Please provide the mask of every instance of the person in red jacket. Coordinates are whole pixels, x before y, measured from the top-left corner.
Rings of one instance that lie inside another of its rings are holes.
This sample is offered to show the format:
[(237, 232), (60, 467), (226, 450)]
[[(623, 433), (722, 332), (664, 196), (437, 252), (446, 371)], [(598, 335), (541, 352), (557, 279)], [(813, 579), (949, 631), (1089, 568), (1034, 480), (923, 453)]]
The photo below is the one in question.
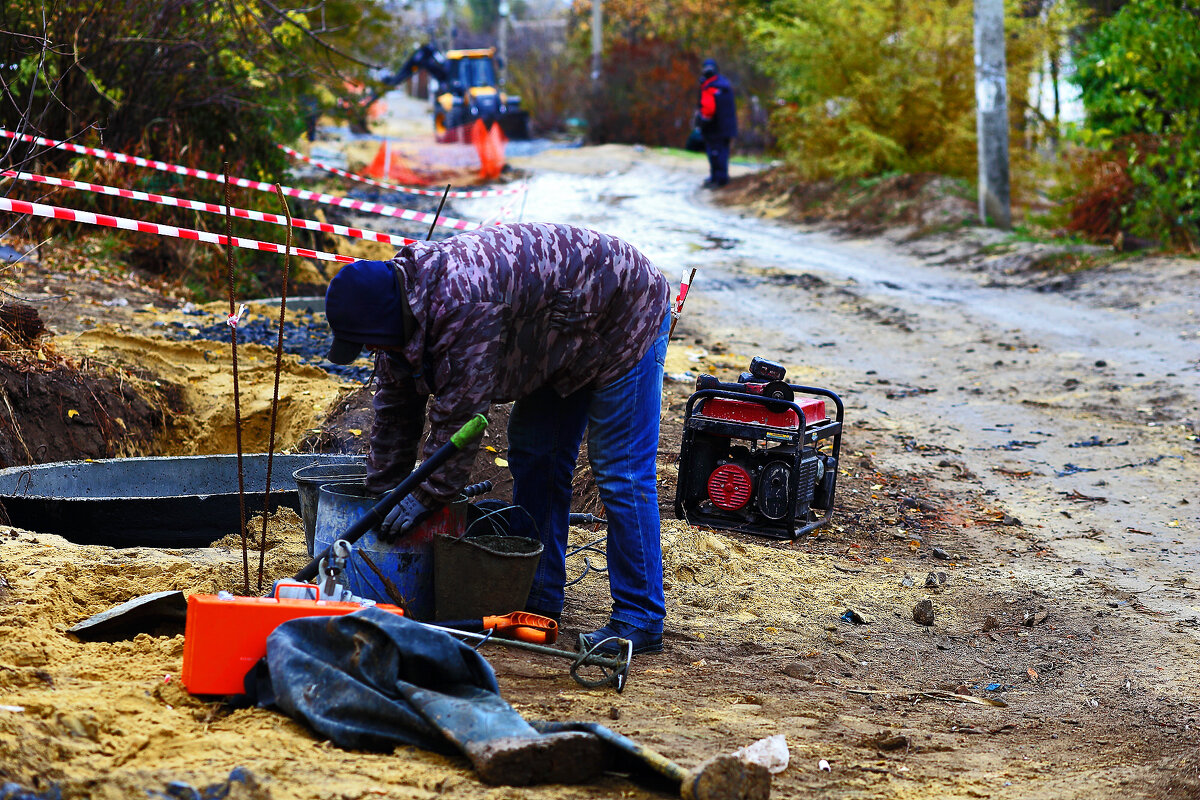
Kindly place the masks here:
[[(601, 630), (581, 636), (586, 645), (613, 651), (612, 636), (632, 640), (635, 653), (660, 652), (665, 611), (656, 470), (663, 374), (670, 316), (667, 280), (640, 251), (616, 237), (565, 225), (525, 223), (491, 226), (438, 241), (407, 245), (390, 261), (359, 261), (345, 267), (329, 282), (325, 314), (335, 337), (327, 357), (338, 364), (351, 363), (365, 346), (376, 351), (377, 389), (366, 487), (379, 493), (396, 485), (412, 471), (426, 417), (430, 424), (423, 451), (428, 457), (474, 414), (486, 412), (491, 404), (514, 401), (507, 434), (514, 503), (526, 512), (510, 515), (511, 533), (540, 539), (544, 546), (527, 609), (557, 618), (562, 612), (572, 474), (586, 428), (590, 464), (607, 513), (611, 619)], [(388, 514), (380, 530), (386, 536), (402, 535), (435, 509), (455, 498), (467, 483), (478, 445), (451, 458)]]
[(724, 186), (729, 180), (728, 169), (731, 140), (737, 136), (737, 114), (733, 88), (727, 79), (719, 73), (717, 62), (711, 58), (703, 62), (697, 114), (697, 123), (704, 140), (710, 166), (710, 176), (703, 185), (710, 188)]

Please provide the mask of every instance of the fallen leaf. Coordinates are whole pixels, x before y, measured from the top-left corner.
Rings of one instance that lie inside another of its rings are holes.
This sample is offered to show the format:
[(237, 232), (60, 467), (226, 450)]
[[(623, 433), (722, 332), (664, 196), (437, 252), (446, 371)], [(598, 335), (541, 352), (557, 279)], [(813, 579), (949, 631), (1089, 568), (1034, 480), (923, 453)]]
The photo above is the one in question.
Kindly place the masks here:
[(490, 452), (491, 452), (495, 453), (499, 451), (494, 447), (489, 445), (484, 447), (484, 449)]
[(349, 429), (348, 431), (351, 435), (355, 436), (359, 436), (363, 433), (361, 429)]
[(1030, 666), (1027, 670), (1027, 674), (1032, 682), (1037, 682), (1039, 677), (1039, 673)]
[(506, 459), (499, 457), (495, 457), (495, 464), (500, 467), (508, 467), (509, 463)]
[(75, 409), (69, 409), (66, 416), (70, 419), (79, 416), (79, 412)]

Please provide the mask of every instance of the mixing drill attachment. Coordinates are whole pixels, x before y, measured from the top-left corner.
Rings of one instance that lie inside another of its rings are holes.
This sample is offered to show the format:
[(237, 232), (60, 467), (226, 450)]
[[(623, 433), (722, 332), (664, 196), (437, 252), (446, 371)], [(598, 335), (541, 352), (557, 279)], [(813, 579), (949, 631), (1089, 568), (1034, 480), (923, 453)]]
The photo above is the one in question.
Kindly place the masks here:
[[(611, 686), (618, 692), (622, 691), (626, 683), (633, 652), (632, 641), (610, 636), (589, 648), (575, 652), (529, 642), (492, 636), (492, 631), (481, 633), (460, 630), (431, 623), (420, 623), (475, 643), (476, 648), (485, 644), (497, 644), (570, 660), (569, 674), (577, 683), (588, 688)], [(301, 583), (282, 582), (276, 589), (278, 598), (317, 599), (300, 593), (307, 591), (317, 594), (322, 599), (358, 603), (365, 606), (376, 603), (352, 594), (341, 581), (353, 548), (349, 542), (339, 539), (330, 548), (328, 558), (321, 558), (318, 568), (318, 583), (316, 587)], [(600, 648), (615, 643), (618, 652), (612, 656), (602, 653)], [(588, 677), (580, 671), (589, 667), (599, 670), (599, 677)]]
[(326, 600), (331, 601), (356, 603), (365, 607), (377, 605), (374, 600), (360, 597), (351, 593), (343, 581), (346, 574), (348, 561), (353, 550), (352, 544), (343, 539), (338, 539), (330, 548), (327, 556), (320, 559), (316, 584), (297, 582), (292, 579), (281, 579), (276, 581), (272, 591), (273, 596), (280, 599)]

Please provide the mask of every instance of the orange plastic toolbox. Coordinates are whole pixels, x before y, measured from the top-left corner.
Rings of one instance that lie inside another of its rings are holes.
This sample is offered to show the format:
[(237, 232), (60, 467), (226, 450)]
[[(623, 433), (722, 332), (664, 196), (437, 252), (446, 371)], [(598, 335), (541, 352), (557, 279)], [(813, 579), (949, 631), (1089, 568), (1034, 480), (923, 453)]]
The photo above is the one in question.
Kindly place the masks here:
[[(280, 623), (300, 617), (345, 615), (364, 608), (356, 603), (318, 600), (197, 594), (188, 597), (182, 675), (182, 682), (189, 693), (201, 695), (229, 695), (242, 693), (244, 676), (266, 652), (266, 638)], [(394, 605), (378, 604), (377, 608), (403, 615), (403, 610)]]

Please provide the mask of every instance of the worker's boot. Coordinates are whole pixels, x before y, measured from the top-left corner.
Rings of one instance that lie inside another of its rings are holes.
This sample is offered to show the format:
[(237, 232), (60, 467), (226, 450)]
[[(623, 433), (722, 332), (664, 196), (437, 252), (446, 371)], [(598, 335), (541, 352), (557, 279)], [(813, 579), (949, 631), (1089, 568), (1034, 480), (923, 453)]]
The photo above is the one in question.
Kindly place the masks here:
[(625, 639), (631, 641), (633, 645), (632, 653), (636, 655), (663, 652), (662, 634), (648, 631), (620, 621), (610, 620), (609, 624), (594, 632), (580, 635), (580, 649), (585, 651), (594, 650), (599, 653), (612, 655), (620, 652), (621, 646), (616, 639)]
[(451, 696), (442, 692), (416, 689), (405, 697), (471, 761), (480, 779), (486, 783), (515, 786), (536, 784), (585, 782), (596, 778), (604, 768), (605, 748), (600, 740), (586, 732), (539, 733), (499, 696), (479, 689), (471, 689), (467, 696)]

